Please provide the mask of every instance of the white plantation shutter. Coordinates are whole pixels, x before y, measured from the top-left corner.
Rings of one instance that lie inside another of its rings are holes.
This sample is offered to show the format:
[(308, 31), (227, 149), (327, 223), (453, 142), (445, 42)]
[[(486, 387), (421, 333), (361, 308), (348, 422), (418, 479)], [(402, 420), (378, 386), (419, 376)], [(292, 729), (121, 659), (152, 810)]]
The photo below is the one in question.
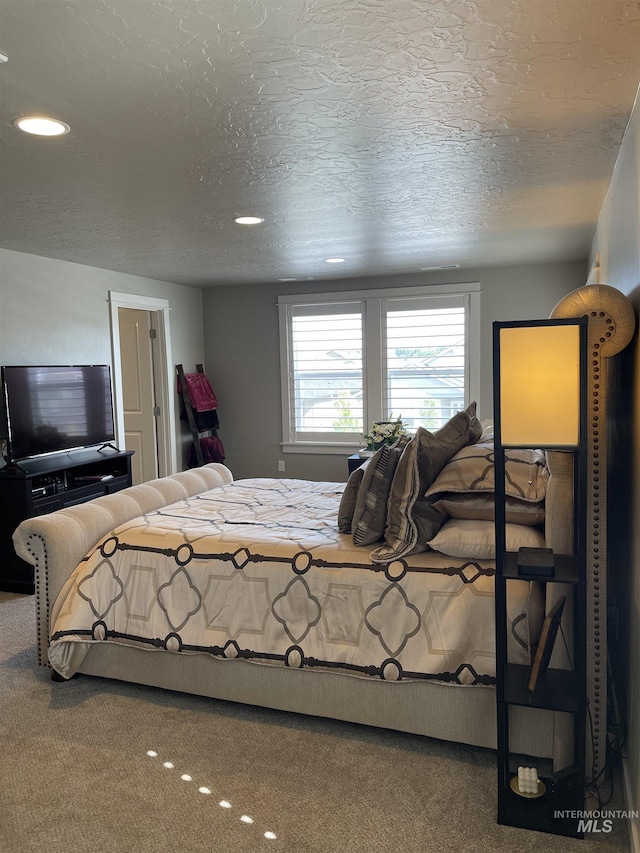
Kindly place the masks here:
[(290, 354), (289, 387), (291, 428), (294, 440), (311, 441), (358, 441), (363, 431), (363, 307), (361, 302), (326, 305), (292, 305), (289, 318)]
[(373, 422), (401, 417), (410, 433), (420, 425), (435, 430), (469, 403), (471, 387), (477, 400), (479, 333), (479, 293), (479, 285), (475, 284), (445, 286), (279, 297), (283, 405), (283, 447), (289, 451), (338, 452), (363, 446), (363, 437)]
[(385, 416), (401, 417), (408, 430), (412, 431), (420, 425), (432, 430), (441, 427), (454, 414), (465, 407), (465, 387), (467, 348), (467, 314), (464, 297), (428, 297), (421, 299), (385, 299), (385, 324), (386, 334), (384, 343), (386, 364)]

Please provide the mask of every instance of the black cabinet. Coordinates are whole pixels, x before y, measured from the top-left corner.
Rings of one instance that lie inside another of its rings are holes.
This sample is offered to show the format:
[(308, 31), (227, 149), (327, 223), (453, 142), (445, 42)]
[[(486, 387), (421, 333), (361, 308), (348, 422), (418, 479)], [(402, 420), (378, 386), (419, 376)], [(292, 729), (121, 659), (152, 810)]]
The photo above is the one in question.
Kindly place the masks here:
[(0, 470), (0, 590), (33, 594), (34, 590), (33, 568), (17, 556), (13, 548), (12, 533), (24, 519), (45, 514), (121, 490), (131, 485), (131, 451), (117, 451), (108, 446), (101, 449), (89, 449), (25, 460)]

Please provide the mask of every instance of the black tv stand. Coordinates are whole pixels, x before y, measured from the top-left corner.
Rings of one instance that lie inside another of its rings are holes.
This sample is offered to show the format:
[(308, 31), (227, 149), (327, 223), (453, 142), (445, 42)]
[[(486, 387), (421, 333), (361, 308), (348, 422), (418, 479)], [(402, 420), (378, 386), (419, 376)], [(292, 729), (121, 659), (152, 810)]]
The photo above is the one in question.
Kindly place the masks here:
[(97, 497), (116, 492), (131, 485), (131, 451), (120, 451), (112, 445), (96, 447), (12, 461), (0, 470), (0, 590), (14, 592), (33, 594), (35, 590), (33, 568), (15, 554), (11, 537), (18, 524), (25, 519), (89, 501)]
[(0, 470), (1, 472), (14, 470), (19, 471), (26, 473), (25, 469), (20, 465), (19, 461), (15, 460), (7, 461), (6, 467)]

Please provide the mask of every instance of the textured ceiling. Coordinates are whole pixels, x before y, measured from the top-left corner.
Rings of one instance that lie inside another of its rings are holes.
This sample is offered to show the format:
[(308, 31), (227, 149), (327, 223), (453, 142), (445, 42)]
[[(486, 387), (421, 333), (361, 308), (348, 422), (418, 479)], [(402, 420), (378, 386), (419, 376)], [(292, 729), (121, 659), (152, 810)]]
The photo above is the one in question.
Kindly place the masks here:
[[(303, 280), (415, 271), (440, 264), (481, 265), (585, 258), (640, 79), (640, 2), (634, 0), (199, 0), (0, 0), (0, 49), (10, 60), (0, 66), (0, 247), (191, 285), (246, 283), (294, 277)], [(35, 113), (55, 116), (71, 125), (71, 134), (54, 140), (26, 136), (11, 125), (16, 116)], [(266, 223), (249, 228), (234, 224), (234, 215), (257, 212)], [(331, 268), (324, 258), (339, 255), (347, 260)]]

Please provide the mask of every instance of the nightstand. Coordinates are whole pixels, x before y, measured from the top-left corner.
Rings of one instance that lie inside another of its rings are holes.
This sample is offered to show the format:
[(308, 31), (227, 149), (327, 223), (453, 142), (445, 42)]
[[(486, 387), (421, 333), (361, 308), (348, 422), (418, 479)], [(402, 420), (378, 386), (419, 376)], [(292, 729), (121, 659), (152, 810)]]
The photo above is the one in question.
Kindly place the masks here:
[(365, 461), (365, 458), (360, 457), (358, 452), (348, 457), (348, 471), (349, 475), (361, 465)]

